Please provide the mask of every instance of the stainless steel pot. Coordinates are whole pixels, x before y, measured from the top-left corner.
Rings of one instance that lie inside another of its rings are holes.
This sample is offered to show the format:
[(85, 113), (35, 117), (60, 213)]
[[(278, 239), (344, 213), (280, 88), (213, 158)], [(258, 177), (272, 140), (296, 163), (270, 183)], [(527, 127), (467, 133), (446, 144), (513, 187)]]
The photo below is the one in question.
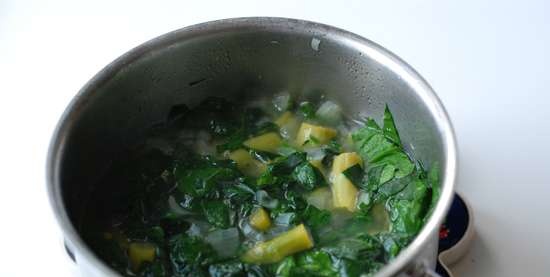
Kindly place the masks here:
[(420, 276), (428, 273), (435, 263), (438, 229), (452, 200), (457, 164), (457, 151), (452, 127), (445, 109), (426, 81), (406, 63), (382, 47), (362, 37), (330, 26), (304, 21), (279, 18), (238, 18), (205, 23), (188, 27), (160, 36), (133, 49), (113, 62), (101, 71), (82, 88), (63, 115), (52, 140), (48, 159), (47, 178), (51, 203), (65, 237), (67, 248), (85, 276), (119, 276), (90, 250), (78, 233), (87, 226), (79, 226), (87, 198), (101, 174), (105, 171), (117, 150), (140, 137), (146, 127), (163, 119), (172, 105), (179, 103), (193, 104), (208, 96), (219, 95), (231, 98), (274, 93), (285, 89), (295, 93), (322, 91), (340, 102), (351, 117), (369, 115), (379, 119), (386, 103), (391, 107), (404, 143), (426, 166), (438, 161), (441, 165), (442, 193), (434, 213), (414, 241), (394, 260), (380, 271), (377, 276)]

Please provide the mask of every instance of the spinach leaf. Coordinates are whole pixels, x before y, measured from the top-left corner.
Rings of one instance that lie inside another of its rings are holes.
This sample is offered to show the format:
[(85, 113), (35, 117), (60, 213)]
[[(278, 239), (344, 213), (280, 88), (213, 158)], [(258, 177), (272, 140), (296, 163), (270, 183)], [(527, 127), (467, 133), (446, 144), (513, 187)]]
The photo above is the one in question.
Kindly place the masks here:
[[(216, 137), (220, 137), (228, 135), (236, 130), (239, 125), (235, 124), (235, 119), (238, 118), (239, 108), (236, 104), (220, 97), (208, 97), (197, 106), (190, 111), (186, 112), (184, 116), (178, 117), (178, 125), (183, 126), (189, 129), (202, 130), (208, 130), (210, 134)], [(185, 110), (182, 108), (178, 108), (178, 113)], [(176, 111), (172, 113), (175, 115)]]
[(390, 111), (388, 106), (386, 104), (385, 108), (383, 120), (383, 132), (386, 138), (393, 142), (394, 143), (399, 146), (401, 146), (401, 141), (396, 127), (395, 124), (392, 113)]
[(329, 254), (323, 251), (317, 250), (311, 250), (298, 255), (296, 261), (297, 265), (296, 269), (296, 273), (300, 273), (296, 276), (306, 275), (321, 276), (325, 276), (329, 277), (334, 276), (339, 276), (337, 268), (334, 267), (331, 258)]
[(181, 191), (189, 194), (193, 196), (203, 196), (213, 189), (219, 181), (229, 180), (235, 177), (235, 171), (225, 168), (208, 167), (188, 170), (177, 167), (174, 173), (176, 177), (178, 188)]
[(147, 226), (143, 226), (142, 222), (138, 223), (132, 221), (131, 225), (137, 225), (132, 227), (132, 229), (126, 232), (126, 236), (133, 240), (148, 241), (153, 242), (159, 244), (164, 244), (165, 233), (161, 226), (153, 226), (151, 227)]
[(424, 181), (417, 179), (409, 183), (402, 193), (397, 194), (389, 199), (387, 204), (389, 208), (390, 217), (392, 224), (392, 232), (402, 233), (413, 236), (419, 231), (422, 226), (424, 216), (428, 209), (427, 195), (428, 189)]
[(339, 154), (341, 151), (342, 153), (342, 147), (340, 143), (335, 139), (331, 139), (325, 146), (324, 149), (326, 154), (330, 153), (333, 154)]
[(304, 189), (308, 191), (312, 190), (316, 187), (326, 185), (326, 182), (321, 172), (307, 161), (307, 154), (303, 152), (295, 152), (287, 156), (278, 157), (269, 164), (265, 172), (258, 178), (257, 183), (258, 186), (271, 185), (280, 185), (286, 182), (294, 182), (299, 185)]
[(168, 247), (169, 247), (169, 256), (173, 272), (175, 276), (205, 276), (206, 274), (204, 267), (214, 262), (216, 258), (216, 254), (212, 247), (197, 237), (189, 237), (183, 234), (180, 234), (170, 239)]
[(358, 186), (362, 183), (364, 175), (364, 171), (362, 167), (358, 164), (355, 164), (342, 172), (346, 177), (349, 181), (351, 181), (354, 185)]
[(292, 179), (294, 180), (306, 190), (310, 191), (317, 187), (326, 185), (326, 182), (321, 172), (315, 167), (306, 161), (307, 162), (303, 162), (296, 167), (292, 173)]
[(154, 226), (152, 227), (147, 229), (146, 233), (146, 237), (147, 237), (145, 240), (154, 242), (158, 244), (163, 244), (164, 242), (164, 230), (159, 226)]
[(360, 212), (369, 211), (373, 203), (379, 203), (385, 200), (391, 223), (391, 236), (380, 237), (387, 258), (395, 257), (399, 252), (419, 231), (430, 209), (430, 205), (438, 198), (438, 192), (431, 188), (431, 181), (426, 179), (424, 171), (420, 165), (415, 171), (415, 165), (404, 151), (391, 113), (387, 105), (384, 114), (384, 125), (381, 129), (373, 119), (367, 119), (365, 126), (352, 134), (352, 138), (360, 154), (367, 162), (367, 178), (359, 184), (365, 191), (365, 195), (368, 199), (364, 205), (359, 204)]
[(278, 198), (278, 206), (270, 210), (270, 216), (276, 221), (281, 222), (281, 224), (294, 224), (301, 220), (301, 216), (300, 212), (305, 210), (307, 205), (306, 201), (294, 191), (288, 190), (279, 195), (282, 197)]
[(258, 186), (280, 184), (283, 182), (290, 180), (290, 176), (293, 172), (297, 166), (304, 162), (307, 162), (306, 153), (300, 152), (296, 152), (286, 157), (279, 157), (272, 161), (268, 166), (265, 172), (258, 178), (257, 183)]
[(255, 196), (255, 191), (246, 183), (244, 179), (239, 179), (236, 183), (228, 186), (223, 189), (223, 193), (225, 198), (229, 200), (233, 205), (239, 205), (244, 202), (249, 200)]
[(385, 180), (390, 180), (394, 176), (400, 178), (408, 175), (414, 171), (414, 165), (406, 154), (400, 150), (390, 154), (382, 158), (377, 162), (373, 163), (374, 166), (378, 165), (390, 166), (392, 167), (383, 169), (390, 175), (385, 177)]
[(342, 147), (339, 142), (335, 139), (331, 139), (326, 145), (323, 145), (323, 148), (324, 156), (322, 160), (322, 164), (328, 168), (329, 168), (333, 165), (332, 164), (334, 157), (342, 152)]
[(208, 267), (208, 271), (211, 277), (226, 277), (243, 276), (244, 274), (244, 267), (242, 263), (240, 261), (236, 260), (237, 261), (230, 261), (213, 264)]
[(293, 256), (288, 256), (290, 257), (287, 257), (283, 260), (275, 265), (275, 276), (278, 277), (290, 277), (294, 276), (292, 274), (293, 270), (295, 270), (296, 264), (295, 260)]
[(204, 201), (202, 205), (204, 215), (207, 221), (214, 226), (223, 229), (230, 227), (231, 224), (230, 219), (230, 211), (228, 206), (224, 203), (220, 201), (212, 200), (214, 201)]
[(247, 277), (268, 277), (272, 275), (270, 271), (264, 266), (257, 265), (253, 264), (244, 264), (245, 269)]
[(152, 263), (146, 263), (141, 266), (143, 268), (138, 275), (138, 276), (143, 277), (151, 277), (166, 276), (166, 270), (164, 266), (161, 261), (157, 260)]
[(216, 148), (217, 153), (221, 153), (227, 150), (231, 151), (236, 150), (242, 147), (244, 141), (246, 140), (248, 136), (246, 133), (244, 129), (238, 129), (227, 137), (224, 141), (223, 143), (217, 145)]
[(374, 163), (378, 161), (382, 158), (391, 153), (395, 152), (399, 149), (394, 143), (390, 141), (384, 136), (383, 131), (374, 120), (369, 118), (366, 122), (365, 126), (352, 133), (352, 140), (359, 150), (364, 159), (370, 163)]
[(159, 220), (159, 224), (161, 225), (164, 233), (165, 233), (165, 237), (171, 237), (182, 232), (182, 230), (186, 230), (189, 226), (189, 224), (182, 216), (176, 215), (170, 212), (167, 212), (165, 216)]
[(332, 245), (323, 247), (322, 250), (330, 254), (333, 258), (335, 265), (338, 269), (340, 276), (358, 276), (367, 273), (374, 272), (384, 265), (385, 261), (385, 252), (382, 243), (379, 238), (365, 234), (362, 235), (345, 238)]
[(307, 206), (301, 215), (302, 220), (309, 228), (314, 238), (314, 240), (318, 240), (318, 236), (319, 230), (329, 224), (331, 220), (331, 213), (326, 210), (321, 210), (312, 205), (307, 205)]
[(402, 191), (402, 190), (410, 185), (410, 183), (414, 181), (414, 176), (406, 176), (408, 177), (400, 178), (395, 178), (390, 181), (383, 184), (379, 186), (378, 191), (378, 199), (380, 199), (384, 200)]
[(410, 235), (401, 233), (395, 233), (382, 233), (377, 236), (378, 240), (383, 246), (385, 254), (385, 259), (386, 261), (390, 260), (394, 258), (399, 254), (400, 250), (408, 245), (412, 238)]
[(245, 218), (250, 215), (252, 211), (254, 208), (254, 204), (253, 204), (250, 202), (244, 202), (236, 208), (236, 213), (237, 211), (238, 218)]
[(403, 150), (385, 135), (383, 130), (378, 126), (374, 120), (368, 119), (365, 126), (352, 134), (352, 139), (357, 146), (362, 157), (372, 166), (381, 166), (392, 165), (388, 168), (385, 168), (384, 181), (388, 181), (394, 173), (396, 177), (402, 177), (411, 173), (414, 169), (414, 165), (410, 160)]
[(207, 164), (199, 168), (190, 169), (183, 166), (176, 166), (174, 173), (179, 190), (193, 196), (203, 196), (212, 191), (220, 182), (232, 180), (240, 175), (235, 168), (222, 167), (222, 164), (216, 163)]
[(336, 257), (362, 261), (367, 260), (379, 260), (383, 259), (384, 255), (382, 244), (375, 238), (367, 234), (363, 234), (356, 237), (345, 238), (339, 241), (335, 244), (323, 247), (322, 249), (328, 253)]
[(345, 277), (354, 276), (359, 276), (363, 273), (365, 273), (365, 272), (364, 268), (363, 270), (364, 262), (360, 261), (352, 260), (345, 258), (339, 259), (337, 264), (339, 276), (347, 276)]
[[(243, 109), (237, 116), (238, 120), (233, 121), (233, 128), (226, 135), (223, 143), (217, 145), (217, 152), (221, 153), (227, 150), (232, 151), (243, 147), (243, 142), (253, 135), (260, 135), (269, 132), (279, 132), (279, 128), (274, 122), (262, 122), (257, 120), (265, 115), (261, 110), (252, 108), (247, 109)], [(261, 122), (259, 125), (258, 122)]]

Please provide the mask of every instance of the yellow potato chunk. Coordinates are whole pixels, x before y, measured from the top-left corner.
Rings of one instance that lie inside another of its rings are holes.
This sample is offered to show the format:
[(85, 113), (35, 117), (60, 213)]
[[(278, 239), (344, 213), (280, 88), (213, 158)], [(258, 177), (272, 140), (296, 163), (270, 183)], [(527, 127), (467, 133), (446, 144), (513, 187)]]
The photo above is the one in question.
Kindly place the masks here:
[(259, 136), (250, 138), (243, 143), (246, 147), (257, 150), (269, 152), (276, 153), (282, 142), (281, 138), (278, 134), (274, 132), (270, 132)]
[(143, 262), (152, 262), (155, 258), (156, 251), (156, 247), (154, 244), (142, 242), (134, 242), (129, 244), (128, 254), (131, 264), (132, 269), (134, 272), (138, 272)]
[(346, 153), (342, 153), (337, 156), (335, 156), (333, 161), (331, 174), (334, 176), (341, 173), (347, 169), (355, 165), (356, 164), (360, 164), (358, 165), (363, 166), (362, 158), (356, 153), (354, 152), (348, 152)]
[(275, 120), (275, 124), (280, 128), (280, 135), (284, 138), (288, 140), (292, 140), (291, 141), (292, 144), (295, 140), (296, 135), (300, 126), (300, 122), (293, 114), (293, 113), (287, 111), (287, 112), (283, 113), (280, 117)]
[(261, 208), (258, 208), (251, 214), (250, 219), (250, 225), (254, 228), (260, 231), (264, 231), (268, 230), (271, 226), (271, 221), (268, 213), (264, 209), (260, 207)]
[(260, 176), (264, 171), (266, 169), (266, 165), (255, 159), (251, 156), (249, 152), (243, 149), (239, 149), (234, 151), (229, 154), (229, 158), (237, 163), (237, 166), (240, 171), (247, 176), (256, 177)]
[(273, 122), (278, 126), (281, 127), (286, 124), (290, 122), (294, 117), (292, 113), (288, 111), (286, 111), (278, 118)]
[(333, 204), (334, 208), (345, 208), (351, 212), (355, 211), (356, 207), (356, 201), (358, 190), (353, 184), (342, 172), (356, 164), (362, 165), (362, 159), (357, 153), (353, 152), (343, 153), (334, 158), (331, 174), (332, 185), (331, 186), (333, 198)]
[(299, 130), (297, 135), (296, 140), (297, 145), (302, 146), (309, 140), (313, 138), (320, 144), (325, 144), (329, 142), (333, 138), (337, 135), (337, 131), (331, 128), (320, 126), (307, 123), (302, 123)]
[(303, 224), (300, 224), (292, 229), (268, 241), (262, 242), (257, 244), (246, 252), (241, 258), (241, 260), (248, 263), (263, 264), (267, 264), (279, 262), (286, 257), (295, 253), (309, 249), (310, 249), (315, 245), (309, 233)]

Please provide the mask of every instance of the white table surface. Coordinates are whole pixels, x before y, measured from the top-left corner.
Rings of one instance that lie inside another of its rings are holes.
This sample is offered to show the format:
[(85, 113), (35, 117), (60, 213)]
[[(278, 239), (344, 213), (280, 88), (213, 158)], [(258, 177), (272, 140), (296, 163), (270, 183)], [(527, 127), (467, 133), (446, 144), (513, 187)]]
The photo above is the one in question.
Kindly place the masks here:
[(466, 195), (474, 207), (478, 237), (468, 256), (454, 268), (458, 276), (549, 276), (550, 272), (550, 88), (550, 1), (428, 1), (339, 1), (329, 5), (327, 1), (219, 1), (149, 1), (145, 4), (134, 1), (39, 1), (1, 0), (0, 5), (0, 164), (2, 175), (0, 190), (0, 262), (0, 276), (74, 276), (76, 272), (63, 251), (60, 233), (49, 207), (44, 184), (45, 157), (51, 133), (64, 108), (81, 86), (105, 65), (129, 49), (153, 37), (184, 26), (215, 19), (245, 16), (283, 16), (317, 21), (343, 28), (364, 36), (381, 44), (405, 59), (429, 81), (444, 102), (453, 120), (460, 146), (460, 163), (458, 189)]

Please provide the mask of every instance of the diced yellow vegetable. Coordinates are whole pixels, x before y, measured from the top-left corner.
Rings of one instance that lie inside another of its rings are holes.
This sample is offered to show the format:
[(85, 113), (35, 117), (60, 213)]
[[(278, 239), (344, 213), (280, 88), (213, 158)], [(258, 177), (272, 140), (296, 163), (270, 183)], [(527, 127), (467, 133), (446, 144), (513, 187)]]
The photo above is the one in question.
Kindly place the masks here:
[(334, 158), (332, 166), (332, 170), (331, 174), (334, 176), (341, 173), (347, 169), (355, 165), (355, 164), (359, 164), (362, 168), (363, 164), (361, 157), (356, 153), (354, 152), (350, 152), (346, 153), (343, 153), (336, 156)]
[(237, 163), (238, 169), (244, 174), (253, 177), (257, 177), (261, 175), (266, 169), (266, 165), (255, 159), (251, 156), (249, 152), (243, 149), (239, 149), (234, 151), (229, 154), (229, 158)]
[(329, 142), (333, 138), (337, 135), (337, 131), (331, 128), (320, 126), (307, 123), (302, 123), (299, 130), (297, 135), (296, 140), (297, 145), (302, 146), (312, 137), (317, 140), (319, 144), (325, 144)]
[(293, 115), (291, 112), (287, 111), (286, 111), (278, 118), (273, 122), (278, 126), (281, 127), (286, 124), (295, 117)]
[(283, 113), (280, 117), (275, 120), (275, 124), (279, 126), (280, 130), (280, 133), (282, 137), (289, 140), (293, 143), (297, 133), (298, 129), (300, 126), (300, 122), (291, 112), (287, 111), (288, 112)]
[(268, 213), (264, 209), (260, 207), (261, 208), (258, 208), (251, 214), (250, 219), (250, 225), (254, 228), (260, 231), (264, 231), (268, 230), (271, 226), (271, 221)]
[(340, 174), (334, 178), (332, 187), (333, 197), (333, 206), (336, 208), (345, 208), (351, 212), (354, 212), (356, 208), (356, 198), (358, 191), (356, 187), (342, 174)]
[(321, 187), (316, 189), (307, 195), (306, 196), (306, 201), (317, 208), (323, 210), (329, 210), (333, 208), (332, 192), (331, 191), (328, 187)]
[(142, 242), (134, 242), (129, 244), (128, 254), (131, 264), (132, 269), (134, 272), (138, 272), (143, 262), (152, 262), (155, 258), (156, 251), (156, 247), (154, 244)]
[(292, 229), (268, 241), (259, 243), (250, 249), (241, 257), (242, 261), (249, 263), (262, 264), (276, 263), (288, 256), (298, 252), (310, 249), (314, 246), (313, 240), (303, 224), (300, 224)]
[(273, 153), (277, 153), (277, 149), (281, 146), (282, 140), (278, 134), (274, 132), (270, 132), (259, 136), (248, 139), (243, 144), (248, 147), (257, 150), (269, 152)]
[(362, 165), (362, 160), (358, 154), (354, 152), (342, 153), (334, 158), (331, 174), (332, 186), (331, 186), (333, 197), (333, 206), (336, 208), (345, 208), (352, 212), (356, 210), (356, 201), (358, 190), (353, 184), (342, 172), (356, 164)]

